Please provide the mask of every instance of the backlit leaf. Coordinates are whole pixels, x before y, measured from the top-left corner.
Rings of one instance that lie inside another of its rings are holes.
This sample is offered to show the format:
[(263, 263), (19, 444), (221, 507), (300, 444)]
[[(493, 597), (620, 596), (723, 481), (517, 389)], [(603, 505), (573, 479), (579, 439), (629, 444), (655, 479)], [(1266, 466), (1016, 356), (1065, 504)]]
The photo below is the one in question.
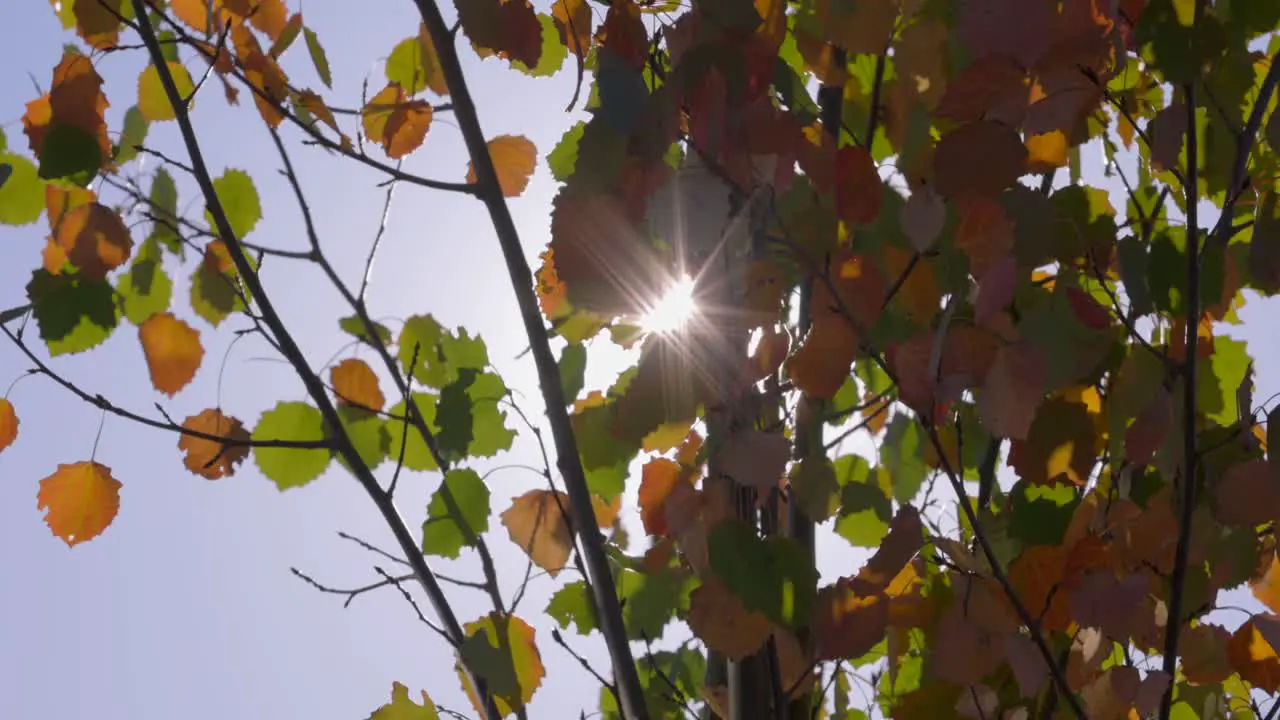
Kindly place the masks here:
[(938, 192), (949, 199), (969, 195), (993, 197), (1013, 184), (1024, 172), (1028, 152), (1019, 136), (1011, 127), (992, 120), (981, 120), (964, 126), (945, 135), (939, 143), (934, 155), (934, 170)]
[(12, 445), (17, 438), (19, 426), (19, 419), (11, 401), (6, 398), (0, 398), (0, 452)]
[[(139, 77), (137, 90), (138, 94), (137, 106), (145, 119), (151, 122), (160, 122), (176, 119), (176, 113), (165, 91), (157, 65), (149, 64), (142, 72)], [(194, 83), (186, 67), (178, 62), (168, 61), (165, 67), (172, 77), (179, 96), (185, 99), (191, 97), (194, 90)]]
[(350, 403), (366, 409), (381, 410), (385, 404), (385, 398), (380, 388), (377, 376), (366, 362), (357, 358), (347, 358), (331, 369), (330, 377), (334, 390), (340, 401)]
[(127, 261), (132, 251), (133, 242), (129, 232), (119, 214), (99, 202), (90, 202), (73, 208), (64, 214), (58, 223), (54, 240), (69, 261), (88, 279), (100, 280), (110, 271)]
[[(456, 558), (462, 547), (474, 545), (478, 537), (487, 531), (490, 511), (490, 493), (480, 476), (471, 469), (454, 469), (445, 474), (441, 487), (432, 496), (427, 509), (427, 517), (423, 524), (422, 549), (427, 554)], [(446, 488), (456, 506), (456, 515), (444, 497)]]
[[(529, 703), (545, 675), (545, 669), (535, 641), (535, 630), (519, 617), (494, 612), (463, 627), (467, 637), (457, 651), (461, 660), (474, 672), (484, 679), (500, 714), (505, 716)], [(464, 686), (477, 712), (483, 716), (483, 708), (463, 675)]]
[[(239, 170), (228, 170), (212, 182), (217, 196), (231, 228), (237, 239), (242, 239), (253, 230), (262, 217), (262, 209), (257, 190), (252, 179), (246, 172)], [(211, 227), (217, 227), (206, 210), (206, 218)]]
[[(254, 459), (262, 473), (281, 490), (303, 486), (318, 477), (327, 467), (332, 457), (329, 450), (255, 446), (253, 450)], [(262, 415), (252, 434), (252, 440), (265, 440), (321, 441), (327, 437), (323, 418), (319, 410), (302, 402), (281, 402)]]
[(72, 274), (52, 275), (42, 269), (35, 271), (27, 287), (27, 294), (33, 305), (33, 312), (41, 337), (49, 347), (50, 354), (54, 356), (85, 351), (104, 342), (119, 323), (119, 312), (113, 297), (111, 285), (104, 281), (94, 281)]
[(112, 476), (110, 468), (94, 461), (60, 464), (54, 473), (40, 481), (38, 497), (38, 509), (46, 511), (45, 522), (53, 533), (71, 546), (90, 540), (102, 533), (116, 517), (119, 509), (121, 483)]
[(332, 77), (326, 53), (315, 32), (309, 28), (304, 28), (303, 33), (310, 57), (320, 79), (327, 87), (332, 88)]
[(0, 154), (0, 163), (10, 168), (8, 176), (0, 186), (0, 224), (21, 226), (33, 223), (39, 218), (44, 209), (45, 181), (39, 177), (36, 166), (24, 157), (12, 154)]
[(711, 649), (723, 653), (731, 659), (739, 660), (757, 651), (771, 635), (772, 625), (762, 613), (747, 610), (740, 599), (729, 592), (721, 582), (713, 576), (705, 580), (690, 596), (689, 621), (690, 630)]
[[(523, 193), (536, 167), (537, 155), (536, 147), (525, 136), (501, 135), (489, 141), (487, 147), (495, 169), (502, 192), (505, 197), (518, 197)], [(474, 167), (468, 166), (467, 182), (476, 183)]]
[(386, 62), (385, 73), (388, 82), (399, 84), (408, 95), (414, 95), (427, 89), (439, 95), (447, 94), (443, 73), (429, 36), (423, 26), (418, 35), (401, 41), (392, 51)]
[(200, 333), (167, 311), (153, 315), (139, 327), (139, 339), (144, 351), (153, 385), (157, 390), (172, 396), (188, 384), (194, 377), (204, 357), (204, 349), (200, 342)]
[(566, 515), (569, 511), (569, 497), (562, 492), (545, 490), (532, 490), (512, 500), (512, 505), (500, 515), (502, 523), (507, 529), (511, 540), (523, 549), (533, 562), (554, 578), (568, 561), (573, 543)]
[(439, 716), (436, 707), (425, 690), (421, 691), (421, 704), (414, 701), (410, 696), (408, 688), (399, 682), (394, 682), (392, 687), (391, 700), (388, 704), (381, 706), (372, 713), (368, 720), (438, 720)]
[(493, 52), (502, 57), (518, 61), (530, 68), (537, 66), (542, 52), (542, 28), (533, 6), (526, 0), (472, 0), (458, 3), (458, 17), (464, 33), (483, 56)]
[(151, 241), (147, 242), (135, 259), (128, 272), (120, 276), (116, 288), (119, 294), (124, 315), (133, 325), (140, 325), (154, 315), (168, 310), (172, 296), (172, 282), (164, 269), (159, 257), (160, 251), (158, 245)]
[(239, 444), (230, 444), (186, 434), (180, 435), (177, 447), (184, 452), (184, 463), (189, 471), (210, 481), (232, 475), (236, 467), (248, 456), (250, 435), (237, 418), (225, 415), (218, 408), (211, 408), (189, 417), (183, 423), (183, 427), (190, 430), (235, 441)]
[(389, 158), (399, 159), (416, 150), (423, 142), (431, 124), (433, 114), (431, 105), (424, 100), (409, 100), (401, 86), (393, 82), (373, 97), (361, 112), (363, 129), (368, 137), (381, 145)]

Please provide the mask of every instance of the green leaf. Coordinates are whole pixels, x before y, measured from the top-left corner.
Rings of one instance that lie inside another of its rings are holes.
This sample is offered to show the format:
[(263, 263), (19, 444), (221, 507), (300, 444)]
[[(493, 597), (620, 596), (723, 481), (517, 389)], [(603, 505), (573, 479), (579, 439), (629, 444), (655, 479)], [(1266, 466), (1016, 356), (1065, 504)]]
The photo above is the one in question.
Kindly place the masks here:
[[(358, 315), (352, 315), (340, 319), (338, 323), (341, 330), (370, 346), (374, 347), (373, 337), (366, 333), (364, 324)], [(383, 324), (374, 322), (373, 327), (378, 339), (383, 346), (389, 346), (392, 341), (391, 331)]]
[(573, 343), (565, 347), (558, 362), (560, 380), (563, 387), (566, 404), (572, 404), (577, 398), (583, 388), (587, 358), (585, 347), (580, 343)]
[(708, 536), (708, 550), (711, 569), (749, 610), (757, 610), (773, 621), (792, 626), (808, 623), (816, 594), (817, 572), (798, 543), (789, 538), (773, 537), (761, 539), (753, 528), (739, 521), (724, 521), (713, 527)]
[(53, 275), (41, 269), (34, 272), (26, 289), (33, 306), (33, 313), (42, 338), (46, 343), (52, 356), (82, 352), (98, 345), (106, 340), (119, 323), (119, 314), (112, 288), (108, 282), (87, 280), (73, 273)]
[(1198, 364), (1197, 395), (1198, 409), (1218, 425), (1229, 426), (1238, 420), (1238, 402), (1236, 392), (1245, 377), (1250, 361), (1246, 342), (1223, 336), (1215, 336), (1214, 341), (1214, 353)]
[(923, 449), (928, 440), (920, 424), (905, 415), (897, 414), (888, 424), (881, 450), (881, 461), (888, 473), (892, 483), (893, 499), (901, 503), (907, 503), (915, 497), (928, 473), (928, 468), (923, 458)]
[(422, 44), (417, 36), (406, 38), (398, 43), (388, 57), (385, 67), (385, 75), (388, 82), (399, 84), (410, 97), (428, 88), (429, 69), (425, 67)]
[(399, 682), (394, 682), (392, 691), (391, 702), (380, 707), (372, 713), (368, 720), (438, 720), (439, 716), (437, 708), (425, 691), (421, 692), (423, 704), (419, 705), (412, 700), (407, 687)]
[(624, 624), (629, 640), (661, 637), (667, 624), (680, 612), (687, 609), (693, 582), (689, 576), (664, 569), (656, 573), (646, 573), (624, 568), (616, 576), (619, 597), (624, 603), (622, 610)]
[(70, 125), (55, 123), (48, 127), (41, 149), (39, 171), (39, 176), (47, 180), (66, 179), (80, 186), (87, 186), (102, 166), (103, 161), (102, 154), (97, 138), (80, 128)]
[(154, 240), (147, 240), (128, 271), (120, 277), (117, 286), (124, 315), (129, 322), (135, 325), (140, 325), (153, 315), (168, 310), (172, 296), (172, 283), (161, 262), (159, 246)]
[(471, 401), (472, 425), (472, 440), (467, 450), (467, 454), (472, 457), (491, 457), (512, 447), (516, 433), (506, 426), (507, 414), (501, 410), (498, 401), (506, 397), (508, 390), (501, 378), (494, 373), (479, 373), (466, 391)]
[(886, 535), (893, 515), (892, 502), (878, 485), (862, 480), (845, 484), (842, 490), (840, 514), (835, 525), (835, 531), (856, 547), (877, 548)]
[[(439, 469), (428, 446), (417, 429), (410, 423), (391, 418), (388, 422), (388, 432), (390, 437), (389, 456), (394, 461), (399, 459), (403, 450), (403, 464), (405, 469), (417, 471), (433, 471)], [(437, 430), (434, 425), (437, 397), (428, 393), (413, 393), (412, 398), (429, 430), (434, 434)], [(408, 417), (406, 404), (403, 400), (391, 408), (389, 412), (392, 416), (404, 418)]]
[(10, 167), (8, 179), (0, 186), (0, 223), (13, 226), (21, 226), (31, 224), (38, 220), (45, 208), (45, 181), (40, 177), (37, 169), (33, 163), (24, 157), (12, 154), (2, 154), (0, 158), (0, 162)]
[[(427, 509), (427, 517), (422, 526), (422, 548), (424, 553), (450, 558), (457, 558), (462, 547), (474, 545), (478, 536), (488, 530), (488, 520), (490, 513), (490, 492), (480, 476), (471, 469), (454, 469), (445, 474), (441, 487), (433, 494)], [(450, 492), (457, 507), (457, 515), (453, 514), (443, 496), (445, 487)]]
[[(331, 452), (326, 449), (271, 447), (255, 446), (253, 450), (254, 459), (262, 473), (281, 490), (304, 486), (321, 475), (327, 467), (331, 459)], [(322, 440), (327, 437), (323, 417), (319, 410), (303, 402), (281, 402), (262, 415), (251, 436), (254, 441), (278, 440), (299, 441), (311, 441)]]
[(474, 437), (473, 430), (474, 422), (471, 397), (468, 392), (478, 373), (471, 369), (464, 369), (459, 375), (458, 380), (442, 389), (436, 411), (436, 418), (441, 430), (436, 436), (437, 445), (443, 458), (448, 461), (456, 461), (465, 457)]
[(627, 442), (618, 437), (612, 430), (614, 419), (614, 403), (589, 406), (570, 417), (578, 445), (581, 460), (586, 471), (588, 486), (592, 493), (609, 502), (623, 490), (631, 461), (640, 450), (639, 442)]
[[(445, 333), (439, 323), (431, 315), (415, 315), (406, 319), (399, 338), (397, 356), (405, 373), (411, 375), (417, 381), (432, 388), (442, 388), (452, 381), (448, 367), (440, 358), (439, 345)], [(416, 366), (410, 366), (414, 361), (416, 351)]]
[[(457, 651), (466, 666), (486, 681), (500, 715), (505, 716), (524, 707), (531, 699), (546, 672), (534, 640), (534, 629), (517, 616), (491, 613), (465, 626), (467, 636)], [(468, 680), (463, 676), (464, 688)]]
[(160, 242), (174, 254), (182, 255), (182, 242), (175, 230), (179, 225), (177, 214), (178, 194), (176, 184), (172, 177), (164, 167), (158, 167), (154, 176), (149, 197), (151, 214), (156, 218), (149, 238)]
[(277, 59), (286, 52), (296, 40), (302, 28), (301, 23), (302, 19), (300, 14), (296, 14), (288, 21), (283, 29), (270, 48), (268, 54), (273, 58)]
[(451, 372), (467, 369), (481, 370), (488, 366), (489, 361), (484, 341), (478, 335), (473, 339), (465, 328), (459, 328), (456, 334), (447, 332), (442, 335), (440, 342), (440, 354)]
[(584, 581), (580, 580), (562, 586), (551, 598), (546, 608), (546, 613), (558, 622), (562, 629), (567, 629), (572, 623), (580, 635), (588, 635), (598, 627), (590, 594)]
[[(167, 121), (176, 119), (177, 115), (166, 91), (158, 68), (154, 63), (147, 65), (139, 77), (138, 86), (138, 107), (146, 119), (155, 122)], [(190, 73), (182, 63), (172, 59), (166, 59), (165, 64), (180, 98), (192, 98), (195, 88)]]
[(332, 89), (332, 78), (329, 63), (325, 52), (315, 32), (309, 28), (304, 28), (303, 33), (310, 57), (319, 77), (326, 87)]
[(7, 137), (3, 131), (3, 129), (0, 129), (0, 153), (5, 153), (7, 149)]
[(579, 144), (584, 135), (587, 123), (580, 121), (565, 132), (561, 139), (546, 157), (547, 164), (555, 180), (562, 183), (567, 182), (573, 175), (579, 152)]
[(149, 122), (136, 105), (130, 107), (126, 112), (124, 119), (123, 128), (114, 152), (114, 158), (117, 164), (124, 164), (134, 159), (137, 155), (136, 146), (142, 145), (145, 141), (149, 130)]
[[(373, 469), (387, 459), (390, 446), (390, 435), (387, 421), (377, 414), (363, 408), (342, 404), (337, 408), (341, 423), (357, 453), (368, 468)], [(350, 470), (350, 466), (342, 456), (338, 455), (339, 461)]]
[[(242, 239), (255, 227), (262, 217), (262, 210), (258, 194), (251, 177), (246, 172), (239, 170), (226, 170), (223, 175), (213, 181), (213, 185), (229, 224), (237, 239)], [(205, 216), (210, 225), (216, 228), (211, 214), (206, 210)]]
[(841, 507), (841, 490), (833, 464), (824, 457), (806, 457), (792, 467), (789, 477), (794, 499), (802, 511), (815, 523), (820, 523), (830, 518)]
[(1010, 491), (1009, 533), (1011, 537), (1025, 545), (1051, 545), (1060, 543), (1080, 501), (1080, 495), (1072, 485), (1064, 483), (1049, 485), (1034, 485), (1020, 479)]
[(190, 279), (190, 298), (192, 307), (198, 315), (216, 328), (233, 312), (240, 312), (246, 309), (241, 293), (247, 297), (248, 292), (239, 281), (236, 271), (232, 268), (221, 274), (213, 263), (201, 261), (195, 269)]

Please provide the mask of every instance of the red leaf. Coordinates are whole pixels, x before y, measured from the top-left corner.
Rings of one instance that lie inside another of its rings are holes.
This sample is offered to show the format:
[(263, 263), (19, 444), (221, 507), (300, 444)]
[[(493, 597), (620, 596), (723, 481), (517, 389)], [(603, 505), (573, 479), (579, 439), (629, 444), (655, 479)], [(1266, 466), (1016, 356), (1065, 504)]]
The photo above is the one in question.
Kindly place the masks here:
[(842, 220), (855, 224), (870, 224), (878, 216), (883, 199), (883, 185), (873, 160), (867, 151), (857, 146), (848, 146), (838, 149), (835, 160), (835, 177), (837, 210)]

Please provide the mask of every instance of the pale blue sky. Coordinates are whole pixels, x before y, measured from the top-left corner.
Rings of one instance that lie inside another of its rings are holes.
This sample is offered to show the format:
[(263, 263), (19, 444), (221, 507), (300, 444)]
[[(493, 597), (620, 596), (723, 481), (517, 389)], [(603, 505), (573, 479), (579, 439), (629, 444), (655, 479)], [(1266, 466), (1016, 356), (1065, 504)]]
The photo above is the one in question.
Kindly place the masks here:
[[(60, 463), (88, 460), (100, 414), (41, 377), (23, 380), (11, 395), (22, 421), (20, 440), (0, 457), (0, 718), (129, 720), (174, 717), (198, 720), (298, 717), (340, 720), (363, 718), (386, 699), (393, 679), (430, 692), (437, 702), (468, 714), (446, 645), (422, 626), (395, 590), (364, 595), (344, 611), (340, 597), (319, 594), (287, 572), (293, 565), (332, 585), (354, 586), (373, 581), (376, 558), (335, 536), (340, 529), (389, 547), (388, 534), (365, 494), (338, 465), (306, 488), (280, 493), (247, 461), (235, 477), (210, 484), (184, 470), (174, 435), (108, 417), (96, 455), (124, 484), (120, 515), (104, 535), (71, 550), (50, 534), (35, 506), (36, 484)], [(480, 333), (509, 385), (526, 394), (529, 415), (541, 415), (529, 358), (514, 360), (526, 344), (496, 241), (479, 202), (404, 186), (398, 192), (370, 295), (375, 315), (394, 318), (425, 312)], [(208, 356), (195, 382), (171, 401), (152, 390), (134, 330), (125, 325), (104, 349), (55, 361), (55, 367), (88, 389), (145, 414), (157, 399), (178, 419), (216, 404), (218, 369), (237, 319), (215, 331), (192, 314), (186, 302), (189, 267), (175, 275), (175, 311), (201, 330)], [(228, 109), (215, 85), (199, 100), (195, 119), (211, 168), (247, 168), (258, 182), (266, 215), (248, 239), (280, 248), (304, 248), (296, 206), (276, 170), (280, 164), (246, 93), (242, 107)], [(293, 142), (294, 158), (313, 205), (326, 251), (348, 279), (356, 278), (382, 209), (378, 174)], [(356, 106), (365, 77), (376, 90), (382, 79), (382, 59), (397, 40), (415, 33), (418, 21), (410, 2), (371, 2), (358, 12), (350, 5), (314, 0), (304, 7), (307, 24), (318, 31), (334, 68), (334, 104)], [(562, 112), (573, 93), (574, 72), (533, 80), (463, 53), (486, 134), (524, 133), (545, 155), (575, 118)], [(18, 118), (35, 92), (28, 72), (44, 87), (69, 35), (61, 31), (46, 0), (5, 0), (0, 16), (0, 116), (11, 147), (26, 149)], [(346, 312), (316, 269), (269, 258), (262, 279), (314, 365), (324, 362), (346, 342), (335, 323)], [(249, 339), (233, 348), (223, 382), (222, 407), (250, 424), (276, 401), (302, 399), (305, 393), (287, 365), (271, 360), (265, 343)], [(554, 584), (536, 580), (520, 611), (538, 628), (543, 661), (552, 669), (530, 708), (532, 718), (576, 717), (579, 709), (594, 710), (599, 689), (548, 636), (542, 610)], [(0, 230), (0, 308), (21, 304), (31, 269), (38, 266), (46, 225)], [(406, 169), (431, 177), (461, 180), (467, 168), (463, 145), (449, 115), (438, 116), (425, 146), (407, 160)], [(531, 261), (544, 246), (554, 184), (542, 163), (533, 182), (512, 207)], [(130, 104), (143, 57), (123, 52), (102, 61), (113, 129)], [(420, 474), (401, 481), (400, 509), (416, 531), (438, 477)], [(494, 520), (491, 541), (508, 598), (526, 563)], [(495, 511), (540, 480), (527, 473), (506, 470), (490, 478)], [(589, 388), (610, 383), (625, 355), (600, 342), (587, 367)], [(1260, 399), (1280, 389), (1272, 372), (1280, 346), (1254, 341)], [(855, 555), (841, 539), (823, 542), (823, 566), (842, 575), (853, 571)], [(320, 88), (300, 43), (284, 59), (296, 83)], [(0, 346), (0, 386), (29, 367), (13, 347)], [(153, 127), (148, 141), (184, 159), (173, 122)], [(452, 592), (461, 621), (471, 620), (487, 610), (483, 596)], [(494, 464), (539, 462), (528, 434)], [(473, 554), (432, 565), (455, 576), (479, 577)], [(567, 640), (606, 669), (601, 638), (567, 635)], [(200, 208), (192, 182), (178, 176), (182, 208)], [(1256, 301), (1242, 313), (1248, 323), (1266, 323)]]

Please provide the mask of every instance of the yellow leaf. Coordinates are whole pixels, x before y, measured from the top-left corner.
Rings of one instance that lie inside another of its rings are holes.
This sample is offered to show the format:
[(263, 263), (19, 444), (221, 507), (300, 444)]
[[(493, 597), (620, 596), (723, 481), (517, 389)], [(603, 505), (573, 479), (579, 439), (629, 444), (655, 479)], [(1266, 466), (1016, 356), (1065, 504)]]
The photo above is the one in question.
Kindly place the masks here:
[(123, 0), (62, 0), (62, 2), (73, 2), (73, 12), (75, 16), (77, 33), (90, 45), (98, 49), (113, 48), (117, 43), (120, 25), (120, 11), (122, 10)]
[(552, 12), (562, 43), (570, 53), (582, 58), (586, 58), (592, 45), (592, 28), (593, 22), (592, 13), (588, 0), (556, 0), (553, 5)]
[(1025, 143), (1028, 154), (1028, 172), (1042, 173), (1066, 166), (1068, 162), (1068, 142), (1065, 134), (1060, 130), (1053, 130), (1047, 133), (1035, 135), (1026, 139)]
[(0, 451), (2, 451), (11, 445), (16, 439), (18, 433), (19, 421), (12, 403), (6, 398), (0, 398)]
[(147, 361), (154, 387), (165, 394), (174, 395), (192, 380), (200, 366), (204, 353), (200, 340), (199, 332), (168, 312), (156, 313), (139, 327), (139, 336)]
[(90, 540), (103, 532), (112, 522), (119, 510), (119, 490), (123, 485), (111, 476), (110, 468), (93, 461), (60, 464), (55, 472), (41, 481), (38, 496), (38, 509), (47, 510), (45, 521), (54, 535), (62, 539), (70, 546)]
[(532, 490), (519, 497), (515, 498), (510, 508), (501, 515), (501, 521), (508, 531), (512, 541), (522, 548), (537, 565), (554, 578), (566, 564), (572, 548), (572, 537), (565, 515), (569, 510), (569, 497), (562, 492), (545, 490)]
[(421, 146), (429, 129), (433, 115), (432, 107), (425, 100), (409, 100), (399, 84), (391, 83), (371, 99), (362, 111), (362, 124), (367, 136), (382, 145), (389, 159), (399, 159)]
[(1242, 679), (1269, 693), (1274, 693), (1280, 689), (1280, 659), (1274, 646), (1260, 630), (1259, 623), (1275, 624), (1274, 616), (1259, 614), (1239, 627), (1228, 642), (1227, 653), (1230, 662)]
[[(517, 197), (523, 193), (536, 167), (536, 146), (524, 136), (502, 135), (488, 141), (488, 150), (498, 178), (504, 197)], [(473, 165), (468, 168), (467, 183), (476, 183), (476, 177)]]
[(184, 464), (192, 473), (210, 480), (232, 475), (236, 466), (248, 456), (250, 435), (238, 419), (225, 415), (218, 409), (206, 409), (199, 414), (186, 418), (182, 426), (189, 430), (237, 441), (244, 444), (230, 445), (208, 439), (185, 434), (180, 436), (178, 446), (185, 454)]
[(385, 406), (385, 398), (380, 388), (377, 376), (367, 363), (357, 358), (350, 358), (341, 362), (331, 370), (331, 381), (340, 401), (356, 405), (368, 410), (379, 411)]
[(120, 216), (112, 209), (97, 202), (89, 202), (75, 207), (66, 212), (58, 223), (53, 240), (64, 258), (72, 263), (85, 276), (92, 279), (102, 279), (109, 272), (127, 261), (131, 253), (133, 242), (129, 232)]
[[(519, 617), (494, 612), (464, 627), (467, 637), (457, 651), (470, 670), (485, 680), (489, 692), (500, 714), (505, 716), (523, 708), (531, 699), (545, 675), (545, 669), (535, 642), (535, 630)], [(484, 715), (483, 708), (477, 700), (476, 694), (459, 667), (465, 691), (480, 715)]]
[(408, 687), (398, 682), (394, 682), (392, 687), (391, 702), (380, 707), (372, 713), (368, 720), (438, 720), (438, 711), (425, 690), (421, 691), (422, 705), (415, 703), (410, 697)]
[[(165, 91), (158, 68), (153, 64), (149, 64), (140, 74), (138, 82), (138, 108), (146, 119), (152, 122), (168, 121), (176, 119), (176, 112)], [(177, 92), (184, 98), (190, 97), (194, 87), (191, 76), (185, 66), (175, 61), (167, 61), (166, 66), (173, 79)]]

